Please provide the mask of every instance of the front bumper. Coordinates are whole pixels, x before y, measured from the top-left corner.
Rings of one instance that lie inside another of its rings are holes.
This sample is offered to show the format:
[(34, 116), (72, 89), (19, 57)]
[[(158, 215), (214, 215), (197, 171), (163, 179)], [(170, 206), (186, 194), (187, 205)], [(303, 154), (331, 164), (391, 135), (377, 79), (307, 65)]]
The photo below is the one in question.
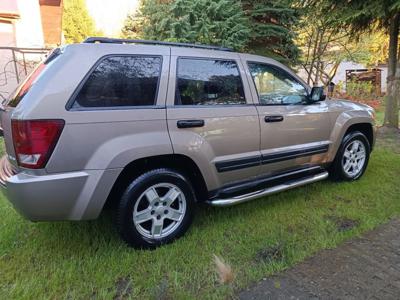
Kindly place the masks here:
[[(113, 170), (93, 170), (53, 174), (43, 175), (33, 175), (21, 172), (5, 178), (4, 172), (0, 171), (0, 178), (2, 182), (3, 191), (8, 199), (19, 213), (26, 218), (33, 221), (72, 220), (84, 220), (97, 218), (102, 209), (113, 184), (120, 171), (114, 168)], [(0, 161), (0, 170), (4, 170), (5, 161)]]

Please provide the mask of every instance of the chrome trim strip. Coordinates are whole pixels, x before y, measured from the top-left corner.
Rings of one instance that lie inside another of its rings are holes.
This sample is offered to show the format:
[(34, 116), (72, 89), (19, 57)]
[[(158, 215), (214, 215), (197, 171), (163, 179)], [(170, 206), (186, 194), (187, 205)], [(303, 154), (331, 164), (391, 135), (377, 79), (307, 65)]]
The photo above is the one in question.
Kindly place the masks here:
[(303, 157), (319, 154), (321, 154), (327, 152), (329, 148), (329, 147), (328, 143), (327, 145), (318, 146), (302, 148), (294, 150), (285, 151), (276, 153), (267, 154), (263, 154), (262, 157), (262, 164), (267, 164), (277, 162)]
[(327, 171), (323, 172), (315, 175), (300, 179), (287, 182), (287, 183), (282, 184), (272, 187), (250, 193), (243, 195), (225, 199), (218, 199), (211, 201), (207, 201), (207, 203), (213, 206), (220, 206), (218, 207), (230, 206), (246, 202), (260, 197), (269, 195), (290, 189), (319, 181), (326, 179), (329, 175)]

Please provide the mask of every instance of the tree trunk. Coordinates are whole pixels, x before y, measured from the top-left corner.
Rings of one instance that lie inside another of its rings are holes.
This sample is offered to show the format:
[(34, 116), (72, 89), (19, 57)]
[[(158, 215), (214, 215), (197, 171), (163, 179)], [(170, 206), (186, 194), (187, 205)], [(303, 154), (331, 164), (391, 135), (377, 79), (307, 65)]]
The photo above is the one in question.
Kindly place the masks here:
[[(318, 46), (319, 38), (319, 27), (316, 27), (315, 32), (316, 35), (315, 40), (313, 47), (312, 54), (312, 58), (310, 64), (310, 68), (308, 73), (309, 75), (307, 79), (307, 84), (310, 85), (311, 78), (313, 71), (316, 58), (316, 54)], [(312, 36), (314, 36), (314, 31), (313, 34)]]
[(385, 116), (384, 125), (390, 127), (398, 128), (399, 122), (399, 118), (398, 105), (400, 94), (400, 71), (397, 52), (398, 48), (398, 40), (400, 20), (400, 14), (396, 14), (391, 20), (390, 26), (389, 47), (388, 71), (387, 82), (387, 91), (385, 112)]

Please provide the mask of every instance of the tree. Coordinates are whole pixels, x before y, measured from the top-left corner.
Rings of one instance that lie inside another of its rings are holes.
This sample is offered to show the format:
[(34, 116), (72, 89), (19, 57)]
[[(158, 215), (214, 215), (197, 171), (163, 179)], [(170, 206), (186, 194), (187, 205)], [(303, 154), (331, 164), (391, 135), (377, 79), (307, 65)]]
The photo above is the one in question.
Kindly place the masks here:
[(179, 42), (211, 44), (220, 45), (240, 50), (244, 49), (249, 39), (250, 32), (248, 20), (243, 11), (238, 1), (230, 0), (198, 0), (194, 1), (190, 0), (163, 1), (159, 0), (142, 0), (140, 11), (137, 15), (132, 16), (128, 16), (122, 31), (124, 37), (130, 38), (139, 36), (146, 39)]
[(84, 0), (64, 0), (64, 7), (62, 24), (63, 30), (64, 35), (66, 43), (77, 43), (81, 42), (86, 38), (90, 36), (94, 36), (99, 35), (99, 31), (96, 30), (94, 23), (88, 12), (86, 5)]
[(328, 18), (333, 21), (336, 25), (349, 30), (352, 35), (356, 36), (361, 32), (370, 31), (380, 29), (385, 30), (389, 36), (388, 63), (387, 92), (384, 124), (389, 127), (398, 128), (399, 120), (399, 110), (398, 105), (400, 97), (400, 66), (398, 50), (398, 39), (400, 23), (400, 0), (382, 0), (378, 1), (374, 0), (306, 0), (302, 3), (308, 7), (312, 7), (319, 11), (315, 18)]
[(250, 50), (258, 54), (268, 56), (287, 64), (292, 64), (296, 63), (300, 52), (294, 41), (295, 37), (295, 28), (299, 22), (300, 10), (293, 7), (292, 1), (278, 0), (243, 0), (242, 5), (246, 13), (250, 20), (251, 30), (250, 40), (248, 46)]
[[(326, 86), (330, 83), (335, 76), (339, 66), (344, 61), (350, 61), (368, 64), (376, 63), (383, 57), (378, 54), (378, 45), (373, 43), (375, 35), (364, 35), (359, 41), (355, 41), (347, 31), (337, 27), (326, 19), (315, 19), (312, 13), (303, 17), (298, 30), (298, 36), (296, 41), (302, 52), (300, 63), (301, 68), (306, 72), (307, 83), (316, 86), (322, 84)], [(377, 61), (371, 57), (376, 54)]]

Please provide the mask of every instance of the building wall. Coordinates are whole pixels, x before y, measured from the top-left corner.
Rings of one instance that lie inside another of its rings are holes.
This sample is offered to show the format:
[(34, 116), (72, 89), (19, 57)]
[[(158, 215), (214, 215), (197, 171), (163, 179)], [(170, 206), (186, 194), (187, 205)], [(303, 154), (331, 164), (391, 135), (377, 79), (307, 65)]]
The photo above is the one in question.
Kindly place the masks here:
[[(15, 76), (12, 76), (12, 73), (8, 73), (14, 69), (11, 63), (9, 63), (13, 58), (11, 50), (0, 50), (0, 96), (7, 97), (16, 85)], [(0, 46), (10, 47), (15, 46), (14, 26), (12, 21), (0, 21)], [(0, 97), (0, 101), (3, 99)]]
[(12, 22), (10, 21), (11, 22), (1, 21), (0, 19), (0, 46), (10, 46), (10, 47), (15, 45), (14, 26)]
[[(342, 62), (339, 66), (336, 74), (332, 81), (336, 84), (340, 81), (344, 83), (346, 82), (346, 70), (355, 69), (363, 69), (367, 68), (365, 65), (357, 63), (345, 61), (346, 62)], [(387, 79), (387, 67), (385, 66), (378, 66), (378, 68), (382, 70), (381, 75), (381, 90), (384, 94), (386, 92), (387, 86), (386, 77)]]
[[(40, 8), (38, 0), (7, 0), (18, 9), (15, 9), (17, 15), (11, 19), (7, 20), (4, 17), (0, 22), (0, 46), (7, 47), (30, 48), (42, 48), (45, 46), (42, 27)], [(0, 49), (0, 101), (4, 98), (9, 96), (17, 86), (26, 76), (32, 69), (35, 64), (43, 58), (43, 54), (36, 54), (26, 53), (23, 55), (21, 51), (12, 51), (8, 49)], [(16, 62), (14, 65), (14, 55)]]
[(44, 39), (45, 44), (49, 46), (55, 46), (61, 44), (62, 30), (62, 1), (41, 1), (40, 12), (41, 12), (42, 24)]
[(36, 47), (40, 48), (44, 47), (44, 42), (40, 11), (39, 0), (19, 0), (17, 2), (20, 15), (20, 19), (16, 20), (15, 24), (16, 28), (16, 47)]

